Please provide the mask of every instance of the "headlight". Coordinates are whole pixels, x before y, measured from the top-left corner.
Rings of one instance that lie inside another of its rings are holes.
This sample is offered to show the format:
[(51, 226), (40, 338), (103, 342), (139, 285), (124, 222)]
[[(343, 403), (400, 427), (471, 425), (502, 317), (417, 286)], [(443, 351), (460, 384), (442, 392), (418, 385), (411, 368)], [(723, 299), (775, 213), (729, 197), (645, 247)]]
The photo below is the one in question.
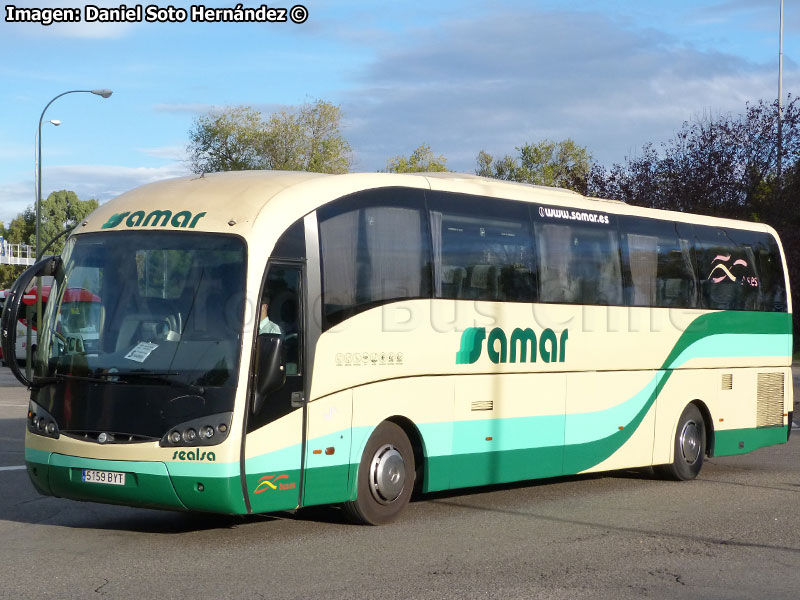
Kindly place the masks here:
[(161, 439), (160, 446), (165, 447), (210, 446), (222, 443), (227, 437), (232, 419), (232, 412), (227, 412), (200, 418), (174, 426)]

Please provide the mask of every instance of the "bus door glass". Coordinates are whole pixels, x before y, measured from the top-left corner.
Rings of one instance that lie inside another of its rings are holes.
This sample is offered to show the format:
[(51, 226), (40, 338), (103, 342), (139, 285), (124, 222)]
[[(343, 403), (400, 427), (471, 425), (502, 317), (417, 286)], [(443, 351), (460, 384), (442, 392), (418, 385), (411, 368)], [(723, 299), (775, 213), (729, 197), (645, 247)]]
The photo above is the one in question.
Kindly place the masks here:
[[(266, 280), (257, 309), (255, 326), (259, 336), (280, 336), (285, 380), (279, 388), (269, 393), (258, 411), (248, 415), (245, 468), (248, 492), (253, 513), (294, 508), (298, 505), (301, 479), (302, 445), (304, 415), (299, 400), (303, 393), (304, 384), (302, 308), (303, 270), (301, 264), (272, 262), (268, 268)], [(256, 371), (254, 381), (260, 376)]]

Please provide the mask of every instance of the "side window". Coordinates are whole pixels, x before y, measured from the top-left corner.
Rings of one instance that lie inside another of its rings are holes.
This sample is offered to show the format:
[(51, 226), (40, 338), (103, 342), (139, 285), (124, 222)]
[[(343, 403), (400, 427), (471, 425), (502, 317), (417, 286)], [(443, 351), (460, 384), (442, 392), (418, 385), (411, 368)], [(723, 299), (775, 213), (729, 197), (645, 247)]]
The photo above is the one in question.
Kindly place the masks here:
[(620, 243), (622, 253), (626, 304), (632, 306), (677, 307), (696, 307), (696, 281), (693, 263), (691, 238), (688, 234), (691, 230), (684, 227), (684, 232), (675, 222), (633, 217), (620, 217)]
[(535, 300), (535, 273), (529, 213), (526, 204), (453, 194), (432, 193), (429, 202), (433, 253), (435, 269), (434, 284), (436, 298), (531, 302)]
[[(590, 224), (557, 216), (551, 218), (543, 217), (535, 221), (535, 230), (539, 263), (540, 300), (544, 302), (585, 304), (592, 305), (622, 305), (622, 281), (617, 230), (613, 216), (589, 214), (595, 217), (603, 217)], [(556, 215), (576, 213), (558, 209), (549, 211)], [(540, 213), (548, 214), (543, 209)]]
[(775, 238), (768, 233), (758, 234), (759, 242), (757, 247), (759, 267), (761, 278), (759, 282), (761, 293), (761, 310), (771, 312), (786, 312), (788, 308), (786, 294), (786, 286), (784, 278), (784, 272), (779, 247)]
[(753, 232), (706, 226), (695, 226), (696, 238), (695, 244), (701, 293), (701, 304), (703, 308), (725, 310), (761, 310), (760, 280), (757, 257), (753, 247), (755, 241)]
[(288, 258), (295, 259), (305, 259), (306, 255), (305, 242), (305, 234), (304, 219), (301, 218), (290, 226), (281, 236), (276, 243), (272, 252), (272, 257)]
[(280, 334), (284, 342), (287, 376), (302, 374), (301, 329), (301, 312), (300, 308), (301, 292), (301, 268), (292, 266), (272, 265), (268, 271), (266, 284), (261, 295), (258, 316), (258, 334)]
[(318, 209), (322, 269), (323, 329), (328, 328), (364, 310), (393, 300), (430, 297), (431, 271), (430, 239), (424, 212), (424, 199), (422, 191), (397, 188), (385, 188), (353, 194)]

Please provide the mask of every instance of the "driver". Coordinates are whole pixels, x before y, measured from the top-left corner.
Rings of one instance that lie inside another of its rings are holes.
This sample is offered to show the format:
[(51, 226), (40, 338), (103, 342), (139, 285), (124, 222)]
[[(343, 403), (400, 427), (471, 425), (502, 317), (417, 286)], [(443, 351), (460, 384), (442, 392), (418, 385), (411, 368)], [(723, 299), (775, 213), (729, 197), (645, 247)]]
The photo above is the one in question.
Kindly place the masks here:
[(270, 299), (267, 297), (262, 301), (260, 312), (260, 318), (258, 334), (282, 334), (281, 330), (279, 326), (268, 318), (268, 304)]

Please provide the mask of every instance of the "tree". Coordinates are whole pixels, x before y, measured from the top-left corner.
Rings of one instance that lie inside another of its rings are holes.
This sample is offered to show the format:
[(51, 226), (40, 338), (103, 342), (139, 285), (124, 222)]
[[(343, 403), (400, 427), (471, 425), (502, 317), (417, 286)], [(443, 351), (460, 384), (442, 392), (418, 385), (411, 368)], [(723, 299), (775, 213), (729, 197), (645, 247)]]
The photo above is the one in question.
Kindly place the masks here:
[[(35, 230), (30, 228), (25, 218), (25, 213), (21, 213), (11, 221), (7, 228), (3, 227), (3, 236), (8, 244), (12, 244), (27, 243), (28, 234)], [(0, 265), (0, 289), (7, 289), (23, 271), (25, 267), (16, 265)], [(36, 223), (32, 219), (31, 224)]]
[[(94, 199), (80, 200), (75, 192), (66, 190), (51, 192), (41, 204), (40, 243), (42, 251), (48, 243), (69, 228), (76, 226), (90, 213), (98, 207), (98, 201)], [(63, 249), (66, 236), (62, 236), (54, 242), (47, 251), (48, 254), (59, 254)], [(26, 221), (32, 216), (32, 227), (34, 232), (29, 238), (29, 244), (35, 244), (35, 211), (29, 208), (24, 214)], [(27, 222), (26, 226), (30, 227)]]
[[(41, 203), (41, 215), (40, 234), (42, 249), (59, 234), (83, 221), (90, 212), (97, 208), (98, 202), (93, 199), (83, 201), (72, 191), (62, 190), (53, 192)], [(12, 220), (9, 226), (3, 230), (5, 239), (11, 244), (24, 244), (35, 246), (35, 232), (36, 216), (35, 207), (29, 206)], [(1, 265), (0, 270), (0, 289), (8, 288), (23, 271), (24, 267), (13, 265)], [(62, 236), (47, 250), (47, 254), (59, 254), (63, 249), (66, 236)]]
[[(782, 132), (782, 159), (786, 169), (780, 182), (777, 176), (777, 101), (748, 104), (741, 115), (706, 116), (691, 122), (685, 122), (681, 130), (657, 150), (652, 144), (645, 145), (640, 155), (614, 165), (608, 171), (597, 165), (593, 168), (588, 181), (588, 193), (595, 196), (620, 199), (630, 204), (769, 223), (781, 236), (791, 280), (793, 305), (800, 303), (800, 217), (796, 207), (800, 191), (800, 105), (796, 98), (790, 100), (784, 109)], [(795, 341), (800, 343), (800, 322), (795, 320)]]
[(398, 155), (387, 161), (385, 172), (396, 173), (433, 172), (448, 172), (446, 164), (447, 160), (443, 155), (435, 156), (427, 144), (422, 144), (414, 150), (408, 158)]
[(274, 112), (266, 121), (261, 113), (247, 106), (229, 107), (196, 119), (190, 132), (189, 154), (192, 171), (197, 173), (257, 169), (272, 169), (335, 173), (345, 173), (350, 169), (352, 148), (340, 133), (341, 109), (337, 106), (318, 99), (313, 104), (305, 104), (292, 111)]
[(558, 142), (544, 140), (535, 144), (528, 143), (515, 148), (519, 154), (515, 157), (508, 155), (496, 160), (489, 154), (482, 150), (478, 153), (476, 174), (483, 176), (518, 182), (567, 188), (583, 193), (587, 190), (587, 183), (591, 168), (591, 156), (586, 148), (577, 144), (570, 138)]
[[(657, 150), (652, 144), (645, 145), (640, 155), (628, 159), (622, 164), (616, 164), (609, 170), (596, 166), (590, 175), (588, 192), (592, 195), (619, 199), (631, 204), (734, 218), (757, 220), (782, 220), (784, 213), (783, 209), (775, 210), (778, 193), (776, 177), (777, 163), (777, 106), (760, 101), (747, 106), (744, 114), (736, 116), (707, 116), (698, 120), (684, 123), (680, 131)], [(795, 98), (784, 108), (783, 141), (784, 164), (789, 165), (800, 155), (800, 105)], [(781, 185), (786, 185), (787, 177)]]

